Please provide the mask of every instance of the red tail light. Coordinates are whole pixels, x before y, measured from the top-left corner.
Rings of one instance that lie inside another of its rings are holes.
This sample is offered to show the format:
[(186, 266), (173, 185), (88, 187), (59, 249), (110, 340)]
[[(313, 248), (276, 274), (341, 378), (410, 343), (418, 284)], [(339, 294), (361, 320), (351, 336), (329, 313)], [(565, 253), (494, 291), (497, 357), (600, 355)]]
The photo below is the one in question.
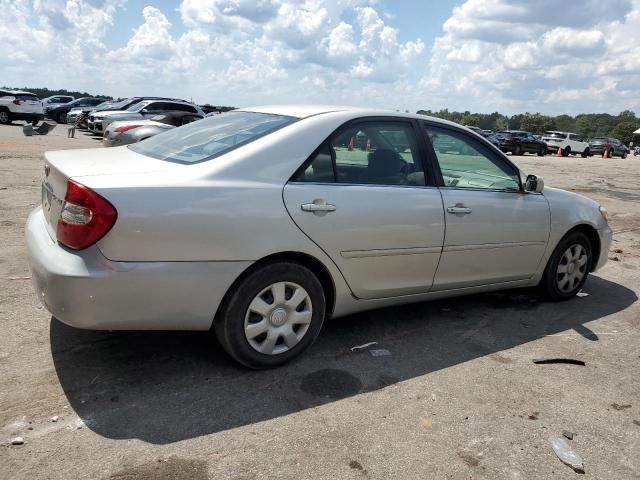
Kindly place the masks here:
[(511, 137), (504, 137), (504, 141), (508, 142), (512, 142), (513, 140), (513, 138)]
[(20, 99), (16, 99), (12, 101), (14, 102), (13, 103), (17, 105), (20, 105), (25, 102), (24, 100)]
[(113, 226), (117, 218), (117, 212), (111, 203), (89, 188), (72, 180), (68, 180), (66, 193), (60, 218), (57, 225), (57, 240), (62, 244), (74, 250), (80, 250), (91, 246), (103, 237)]
[(122, 133), (139, 127), (143, 125), (124, 125), (126, 126), (121, 126), (116, 128), (114, 131), (120, 133)]

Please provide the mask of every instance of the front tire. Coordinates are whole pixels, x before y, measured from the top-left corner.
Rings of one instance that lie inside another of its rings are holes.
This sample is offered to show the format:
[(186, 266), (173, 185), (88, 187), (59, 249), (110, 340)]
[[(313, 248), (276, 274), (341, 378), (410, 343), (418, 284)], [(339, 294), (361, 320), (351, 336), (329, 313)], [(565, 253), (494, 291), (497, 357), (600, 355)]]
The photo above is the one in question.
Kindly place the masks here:
[(214, 330), (221, 345), (229, 355), (244, 366), (254, 369), (262, 369), (276, 367), (286, 363), (303, 353), (316, 339), (321, 329), (325, 314), (325, 295), (321, 284), (315, 275), (307, 268), (296, 263), (283, 262), (267, 264), (252, 272), (233, 287), (230, 295), (225, 300), (214, 322)]
[(622, 159), (626, 159), (627, 155), (626, 149), (625, 152), (624, 150), (621, 156)]
[(582, 154), (582, 157), (585, 158), (589, 157), (590, 156), (590, 152), (589, 148), (586, 148)]
[(540, 147), (537, 152), (537, 155), (540, 156), (545, 156), (547, 150), (545, 149), (547, 148)]
[(539, 285), (540, 290), (545, 297), (551, 300), (566, 300), (576, 295), (586, 282), (592, 263), (592, 245), (587, 236), (580, 232), (574, 232), (565, 236), (558, 244), (554, 250), (548, 262), (543, 276)]
[(67, 114), (63, 112), (63, 113), (58, 114), (56, 118), (57, 123), (64, 124), (66, 123), (67, 119)]
[(516, 145), (514, 149), (513, 155), (515, 156), (519, 156), (523, 154), (522, 151), (522, 149), (520, 145)]

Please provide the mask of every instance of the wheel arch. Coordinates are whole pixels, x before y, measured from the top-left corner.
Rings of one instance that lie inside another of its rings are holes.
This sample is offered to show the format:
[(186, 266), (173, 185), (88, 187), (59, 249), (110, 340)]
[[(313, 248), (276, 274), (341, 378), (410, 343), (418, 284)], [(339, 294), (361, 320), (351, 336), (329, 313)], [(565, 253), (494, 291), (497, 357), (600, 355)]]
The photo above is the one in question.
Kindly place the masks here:
[(216, 318), (223, 309), (223, 305), (227, 302), (232, 292), (245, 278), (258, 269), (268, 264), (283, 262), (293, 262), (308, 268), (317, 278), (321, 283), (325, 296), (325, 317), (330, 318), (334, 310), (336, 299), (336, 289), (334, 281), (327, 267), (319, 260), (311, 255), (304, 253), (292, 251), (287, 251), (268, 255), (255, 262), (245, 269), (236, 279), (227, 290), (215, 313), (213, 318), (212, 327)]
[(561, 240), (571, 233), (578, 232), (582, 233), (588, 238), (591, 243), (592, 247), (592, 258), (594, 259), (590, 267), (590, 271), (593, 272), (597, 264), (600, 257), (601, 251), (601, 243), (599, 235), (596, 229), (592, 226), (588, 224), (580, 224), (573, 227), (567, 232), (563, 236)]

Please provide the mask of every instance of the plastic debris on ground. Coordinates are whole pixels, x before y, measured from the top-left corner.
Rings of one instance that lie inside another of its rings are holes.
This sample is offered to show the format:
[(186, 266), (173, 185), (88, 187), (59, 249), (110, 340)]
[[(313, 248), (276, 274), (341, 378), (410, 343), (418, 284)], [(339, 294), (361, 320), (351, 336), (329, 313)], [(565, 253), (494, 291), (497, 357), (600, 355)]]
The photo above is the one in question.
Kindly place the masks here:
[(563, 438), (556, 436), (549, 438), (549, 443), (560, 460), (564, 463), (572, 468), (577, 472), (584, 473), (584, 463), (582, 459), (567, 443)]
[(375, 357), (386, 356), (391, 355), (391, 353), (389, 350), (383, 349), (372, 349), (374, 350), (369, 350), (370, 354)]

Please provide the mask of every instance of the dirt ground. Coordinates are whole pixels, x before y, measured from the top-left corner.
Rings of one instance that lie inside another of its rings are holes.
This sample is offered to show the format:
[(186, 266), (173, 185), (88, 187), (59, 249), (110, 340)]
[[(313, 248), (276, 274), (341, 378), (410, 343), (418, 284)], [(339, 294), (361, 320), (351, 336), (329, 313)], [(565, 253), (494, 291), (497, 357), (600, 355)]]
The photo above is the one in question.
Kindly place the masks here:
[[(379, 310), (327, 322), (319, 340), (301, 360), (275, 371), (253, 372), (238, 367), (201, 333), (112, 333), (75, 330), (56, 321), (37, 302), (30, 282), (23, 236), (26, 214), (40, 202), (41, 153), (46, 150), (99, 146), (99, 141), (80, 133), (72, 140), (61, 126), (47, 137), (23, 137), (20, 125), (0, 127), (0, 478), (5, 479), (310, 479), (465, 479), (564, 479), (579, 475), (558, 460), (547, 440), (567, 429), (577, 435), (569, 443), (585, 461), (585, 479), (640, 479), (640, 349), (638, 293), (640, 289), (640, 157), (614, 160), (525, 156), (516, 159), (525, 170), (544, 176), (547, 185), (570, 189), (595, 199), (609, 209), (615, 235), (608, 265), (590, 278), (584, 289), (588, 296), (561, 303), (544, 303), (531, 291), (512, 291)], [(584, 361), (586, 366), (533, 364), (538, 357), (567, 357)], [(374, 341), (391, 355), (374, 356), (367, 351), (352, 353), (350, 347)], [(10, 445), (15, 436), (23, 436), (25, 445)]]

